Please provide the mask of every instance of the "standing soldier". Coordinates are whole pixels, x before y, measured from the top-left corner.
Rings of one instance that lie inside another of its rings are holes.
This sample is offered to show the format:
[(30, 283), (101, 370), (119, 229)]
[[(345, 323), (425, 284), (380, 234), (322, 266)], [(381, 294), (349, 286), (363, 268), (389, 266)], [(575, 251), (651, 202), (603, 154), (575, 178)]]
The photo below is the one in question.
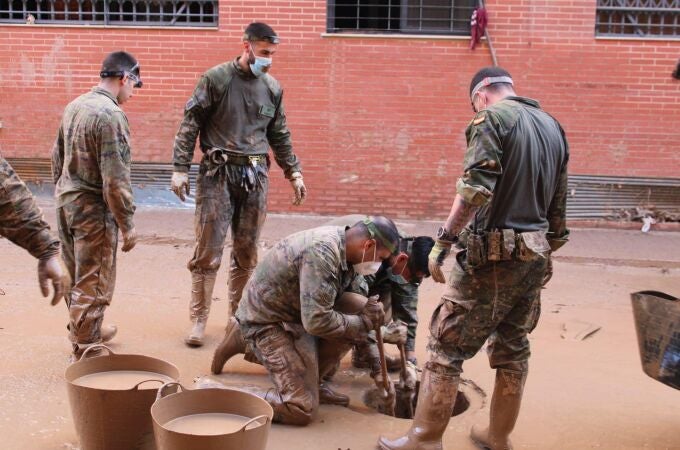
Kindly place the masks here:
[(115, 283), (116, 253), (119, 227), (123, 237), (122, 251), (127, 252), (134, 247), (137, 239), (133, 219), (135, 209), (130, 181), (130, 135), (127, 118), (120, 106), (133, 97), (133, 89), (142, 86), (139, 63), (131, 54), (121, 51), (110, 54), (103, 60), (99, 85), (71, 102), (65, 109), (52, 154), (52, 168), (55, 190), (58, 226), (64, 261), (72, 280), (72, 286), (66, 297), (70, 318), (69, 327), (74, 356), (80, 355), (88, 346), (111, 339), (116, 331), (115, 325), (102, 329), (104, 311), (111, 301)]
[(188, 173), (193, 156), (196, 139), (200, 136), (200, 147), (203, 153), (197, 181), (195, 222), (196, 244), (194, 254), (188, 265), (192, 278), (192, 294), (189, 313), (194, 326), (184, 341), (191, 346), (201, 346), (210, 308), (216, 274), (220, 266), (225, 239), (230, 225), (232, 232), (231, 262), (229, 272), (228, 291), (231, 315), (235, 313), (245, 285), (257, 263), (257, 243), (266, 214), (269, 163), (268, 150), (271, 145), (277, 164), (283, 169), (295, 192), (294, 205), (301, 205), (306, 195), (299, 162), (293, 151), (282, 100), (283, 91), (278, 82), (268, 73), (280, 39), (271, 27), (263, 23), (251, 23), (245, 30), (243, 38), (243, 51), (240, 57), (212, 68), (203, 75), (185, 107), (184, 117), (175, 140), (173, 164), (172, 189), (182, 201), (190, 191)]
[(8, 162), (0, 154), (0, 235), (28, 251), (31, 255), (39, 260), (38, 267), (38, 278), (41, 291), (45, 298), (48, 294), (48, 287), (51, 280), (54, 290), (51, 304), (56, 305), (63, 295), (62, 270), (59, 261), (59, 241), (53, 237), (49, 231), (49, 225), (43, 220), (42, 213), (35, 203), (33, 196), (26, 186), (20, 179)]
[[(523, 389), (528, 370), (529, 344), (527, 336), (537, 324), (540, 310), (540, 291), (549, 276), (550, 251), (557, 249), (567, 241), (566, 208), (568, 146), (560, 124), (541, 109), (535, 100), (516, 96), (510, 74), (497, 66), (480, 70), (472, 79), (470, 97), (476, 115), (466, 130), (467, 149), (464, 161), (464, 173), (457, 183), (457, 192), (447, 221), (439, 231), (436, 244), (430, 254), (430, 271), (434, 281), (445, 282), (441, 267), (453, 244), (460, 243), (465, 250), (457, 254), (447, 289), (433, 315), (430, 326), (429, 360), (423, 373), (415, 416), (410, 430), (405, 436), (392, 440), (381, 437), (378, 444), (382, 450), (442, 448), (442, 437), (451, 416), (463, 362), (474, 356), (489, 337), (488, 353), (491, 367), (496, 369), (496, 383), (490, 407), (490, 423), (487, 430), (472, 429), (471, 436), (478, 445), (495, 450), (511, 448), (509, 437), (518, 416)], [(472, 220), (471, 226), (462, 230)]]

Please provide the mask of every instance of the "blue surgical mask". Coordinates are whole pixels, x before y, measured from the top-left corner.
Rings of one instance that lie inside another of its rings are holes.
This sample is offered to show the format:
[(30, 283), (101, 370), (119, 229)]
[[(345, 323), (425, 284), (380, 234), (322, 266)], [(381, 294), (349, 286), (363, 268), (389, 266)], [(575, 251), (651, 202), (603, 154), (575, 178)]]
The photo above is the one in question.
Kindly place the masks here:
[(254, 62), (249, 64), (251, 71), (254, 76), (259, 78), (265, 73), (263, 69), (269, 68), (272, 64), (272, 58), (268, 58), (259, 56), (255, 56), (251, 48), (250, 50), (254, 60)]

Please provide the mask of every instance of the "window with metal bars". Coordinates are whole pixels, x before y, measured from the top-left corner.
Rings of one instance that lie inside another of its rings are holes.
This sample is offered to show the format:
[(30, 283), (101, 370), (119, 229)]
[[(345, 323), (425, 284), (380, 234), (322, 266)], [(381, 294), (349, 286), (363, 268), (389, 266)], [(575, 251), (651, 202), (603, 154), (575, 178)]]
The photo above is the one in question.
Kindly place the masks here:
[(652, 38), (680, 38), (680, 0), (597, 0), (596, 36)]
[(21, 23), (124, 26), (172, 26), (195, 27), (215, 27), (218, 21), (218, 0), (193, 0), (189, 1), (171, 0), (0, 0), (0, 23)]
[(477, 0), (328, 0), (327, 29), (328, 33), (380, 33), (466, 35), (470, 35), (470, 19), (473, 11), (477, 5)]

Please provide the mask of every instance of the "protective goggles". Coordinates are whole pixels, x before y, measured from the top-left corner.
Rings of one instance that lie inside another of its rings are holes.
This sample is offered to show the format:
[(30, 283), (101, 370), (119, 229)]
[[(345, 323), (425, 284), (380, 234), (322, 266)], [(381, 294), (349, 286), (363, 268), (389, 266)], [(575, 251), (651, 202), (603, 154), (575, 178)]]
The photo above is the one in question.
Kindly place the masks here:
[(140, 66), (137, 62), (133, 67), (127, 70), (123, 71), (103, 71), (99, 73), (101, 78), (113, 77), (117, 77), (124, 78), (126, 74), (133, 83), (133, 88), (140, 88), (144, 85), (140, 77)]
[(501, 83), (507, 83), (513, 86), (513, 81), (510, 77), (504, 76), (499, 76), (497, 77), (487, 77), (483, 79), (478, 83), (476, 84), (471, 93), (470, 98), (472, 100), (477, 92), (482, 88), (492, 84)]
[(268, 36), (263, 36), (259, 37), (251, 36), (248, 34), (244, 34), (243, 39), (245, 41), (253, 42), (260, 41), (266, 41), (272, 44), (279, 44), (280, 40), (278, 36), (274, 35)]

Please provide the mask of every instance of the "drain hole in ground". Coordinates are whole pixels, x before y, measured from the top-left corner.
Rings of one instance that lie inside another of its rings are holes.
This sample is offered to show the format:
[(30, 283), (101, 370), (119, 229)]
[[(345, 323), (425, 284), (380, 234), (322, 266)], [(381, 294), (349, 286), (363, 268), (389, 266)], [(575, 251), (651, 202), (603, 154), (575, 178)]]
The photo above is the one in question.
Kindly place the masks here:
[[(418, 383), (415, 392), (405, 391), (396, 388), (395, 416), (399, 418), (408, 419), (412, 419), (417, 405), (418, 398), (419, 382)], [(466, 411), (470, 405), (469, 400), (465, 393), (459, 390), (457, 394), (456, 400), (453, 408), (452, 417), (459, 415)], [(378, 390), (372, 390), (364, 396), (364, 400), (365, 404), (383, 414), (385, 413), (379, 400), (377, 400)]]

